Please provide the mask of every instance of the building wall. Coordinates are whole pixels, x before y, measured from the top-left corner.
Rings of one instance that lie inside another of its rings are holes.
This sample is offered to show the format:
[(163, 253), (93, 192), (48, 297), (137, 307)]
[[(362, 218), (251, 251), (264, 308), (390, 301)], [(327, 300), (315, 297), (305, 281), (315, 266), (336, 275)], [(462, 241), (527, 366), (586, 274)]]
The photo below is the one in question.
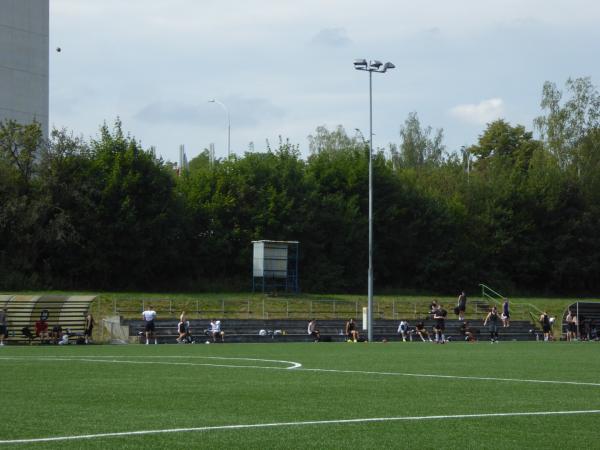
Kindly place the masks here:
[(0, 120), (14, 119), (22, 123), (31, 123), (34, 119), (41, 123), (46, 137), (48, 132), (49, 84), (49, 0), (0, 0)]

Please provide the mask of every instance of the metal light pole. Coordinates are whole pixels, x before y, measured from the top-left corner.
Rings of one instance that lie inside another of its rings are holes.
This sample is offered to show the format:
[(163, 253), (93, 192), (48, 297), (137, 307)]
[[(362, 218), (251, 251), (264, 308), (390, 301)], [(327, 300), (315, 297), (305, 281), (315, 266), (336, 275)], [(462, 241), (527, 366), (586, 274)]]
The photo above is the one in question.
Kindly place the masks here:
[(211, 99), (210, 101), (209, 99), (209, 103), (215, 103), (221, 106), (224, 110), (226, 112), (228, 124), (228, 129), (227, 148), (227, 154), (228, 160), (230, 157), (230, 131), (231, 127), (230, 116), (228, 108), (221, 102), (215, 99)]
[(384, 73), (389, 69), (395, 68), (394, 64), (390, 62), (382, 63), (376, 60), (372, 60), (368, 62), (364, 59), (358, 59), (354, 61), (355, 70), (369, 71), (369, 119), (370, 125), (369, 138), (369, 210), (368, 214), (369, 232), (368, 239), (369, 253), (368, 276), (368, 294), (367, 317), (367, 323), (368, 341), (373, 342), (373, 261), (373, 192), (372, 173), (373, 135), (372, 118), (373, 114), (372, 103), (372, 73)]

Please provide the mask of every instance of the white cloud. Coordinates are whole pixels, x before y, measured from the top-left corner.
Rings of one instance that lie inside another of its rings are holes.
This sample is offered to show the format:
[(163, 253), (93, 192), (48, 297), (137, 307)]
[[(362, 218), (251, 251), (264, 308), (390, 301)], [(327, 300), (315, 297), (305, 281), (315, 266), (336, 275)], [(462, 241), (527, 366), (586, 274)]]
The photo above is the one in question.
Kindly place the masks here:
[(483, 100), (477, 104), (463, 104), (455, 106), (450, 110), (450, 114), (454, 117), (462, 121), (469, 123), (480, 125), (488, 123), (503, 116), (504, 112), (504, 101), (500, 98), (490, 98), (492, 99)]
[(332, 47), (341, 47), (349, 45), (352, 41), (347, 37), (347, 33), (345, 28), (328, 28), (320, 30), (313, 38), (311, 42), (314, 44), (327, 46)]

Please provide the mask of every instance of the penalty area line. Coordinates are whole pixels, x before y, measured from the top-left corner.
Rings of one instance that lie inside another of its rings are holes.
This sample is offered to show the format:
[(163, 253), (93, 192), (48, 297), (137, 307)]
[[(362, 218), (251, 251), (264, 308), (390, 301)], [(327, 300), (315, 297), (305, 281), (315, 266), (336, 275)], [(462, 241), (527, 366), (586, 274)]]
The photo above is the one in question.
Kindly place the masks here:
[(312, 421), (270, 423), (226, 425), (168, 429), (147, 430), (80, 435), (22, 439), (0, 440), (1, 445), (81, 440), (96, 439), (111, 437), (117, 437), (138, 436), (169, 433), (190, 432), (202, 432), (224, 430), (235, 430), (269, 428), (303, 426), (332, 425), (401, 421), (441, 420), (446, 419), (472, 419), (529, 416), (545, 416), (591, 414), (599, 414), (600, 410), (577, 410), (575, 411), (542, 411), (468, 414), (446, 415), (390, 417), (345, 419)]

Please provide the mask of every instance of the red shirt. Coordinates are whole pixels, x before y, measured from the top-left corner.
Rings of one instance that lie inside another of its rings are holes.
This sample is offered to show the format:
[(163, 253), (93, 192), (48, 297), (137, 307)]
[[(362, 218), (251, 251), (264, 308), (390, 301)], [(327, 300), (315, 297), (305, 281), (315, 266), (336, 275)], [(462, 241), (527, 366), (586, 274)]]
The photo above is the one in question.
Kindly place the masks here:
[(39, 336), (41, 332), (47, 332), (48, 328), (48, 324), (46, 321), (42, 320), (39, 320), (35, 322), (35, 332), (36, 336)]

